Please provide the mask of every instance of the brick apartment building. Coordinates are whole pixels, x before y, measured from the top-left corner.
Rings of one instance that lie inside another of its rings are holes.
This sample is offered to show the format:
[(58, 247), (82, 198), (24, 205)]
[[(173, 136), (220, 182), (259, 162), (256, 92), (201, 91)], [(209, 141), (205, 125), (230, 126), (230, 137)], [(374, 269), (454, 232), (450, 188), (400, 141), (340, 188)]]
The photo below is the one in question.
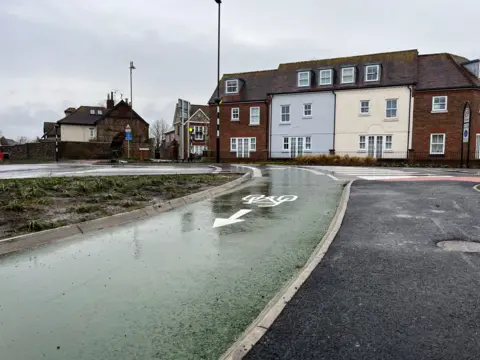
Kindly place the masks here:
[[(220, 84), (220, 95), (222, 102), (220, 109), (220, 155), (221, 161), (239, 158), (249, 158), (257, 160), (266, 160), (268, 156), (269, 99), (267, 94), (270, 90), (275, 70), (259, 71), (224, 75)], [(209, 155), (215, 159), (216, 153), (216, 128), (217, 108), (215, 101), (217, 94), (217, 88), (209, 100), (211, 122), (210, 122)]]
[[(412, 160), (422, 162), (440, 162), (459, 167), (462, 157), (464, 166), (468, 156), (471, 163), (480, 163), (480, 76), (479, 60), (469, 61), (468, 59), (450, 54), (419, 55), (418, 77), (414, 100), (412, 143), (410, 154)], [(465, 140), (470, 142), (464, 142), (464, 110), (467, 103), (470, 108), (470, 119), (471, 125), (469, 133), (465, 135)], [(470, 154), (467, 150), (470, 143)], [(463, 157), (461, 152), (463, 142)]]

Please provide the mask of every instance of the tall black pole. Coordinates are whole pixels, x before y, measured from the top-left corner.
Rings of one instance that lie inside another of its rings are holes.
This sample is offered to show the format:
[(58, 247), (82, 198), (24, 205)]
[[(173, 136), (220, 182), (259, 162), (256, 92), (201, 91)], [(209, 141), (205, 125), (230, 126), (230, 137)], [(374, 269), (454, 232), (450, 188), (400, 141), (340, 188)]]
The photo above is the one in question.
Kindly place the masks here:
[(216, 138), (216, 162), (220, 164), (220, 35), (221, 13), (221, 0), (215, 0), (218, 5), (218, 39), (217, 52), (218, 50), (217, 59), (217, 97), (216, 101), (217, 105), (217, 109)]

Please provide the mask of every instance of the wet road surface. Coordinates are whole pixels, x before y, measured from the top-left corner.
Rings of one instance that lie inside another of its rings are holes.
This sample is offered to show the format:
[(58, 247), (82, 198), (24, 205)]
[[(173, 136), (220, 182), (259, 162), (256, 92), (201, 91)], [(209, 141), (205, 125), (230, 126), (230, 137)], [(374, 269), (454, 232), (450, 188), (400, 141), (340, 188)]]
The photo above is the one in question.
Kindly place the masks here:
[(166, 165), (162, 164), (156, 165), (103, 165), (60, 163), (51, 163), (53, 164), (17, 165), (0, 165), (0, 179), (23, 178), (50, 177), (75, 176), (105, 176), (128, 175), (151, 175), (184, 174), (202, 174), (215, 172), (215, 168), (200, 164), (184, 165), (185, 164)]
[(480, 194), (472, 189), (473, 183), (434, 182), (376, 182), (358, 181), (353, 184), (348, 208), (339, 233), (322, 261), (260, 341), (246, 356), (247, 360), (366, 359), (479, 359), (480, 350), (480, 254), (448, 251), (438, 248), (436, 242), (455, 239), (480, 242)]
[[(263, 170), (263, 177), (255, 179), (241, 189), (214, 199), (191, 205), (133, 224), (73, 238), (63, 242), (0, 257), (0, 358), (9, 360), (66, 359), (96, 360), (101, 359), (216, 359), (226, 350), (264, 308), (268, 302), (305, 262), (322, 237), (334, 215), (343, 187), (342, 183), (300, 169)], [(212, 228), (216, 218), (229, 219), (240, 210), (249, 210), (238, 219), (245, 221)]]

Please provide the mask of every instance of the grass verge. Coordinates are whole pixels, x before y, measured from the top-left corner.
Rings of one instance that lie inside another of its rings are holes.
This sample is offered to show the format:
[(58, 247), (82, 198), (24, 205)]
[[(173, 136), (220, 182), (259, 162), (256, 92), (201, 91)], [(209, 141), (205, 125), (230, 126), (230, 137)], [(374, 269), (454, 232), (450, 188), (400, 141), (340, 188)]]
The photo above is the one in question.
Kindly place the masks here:
[(232, 181), (242, 175), (236, 174), (205, 174), (201, 175), (173, 175), (139, 176), (44, 178), (24, 179), (14, 179), (0, 180), (0, 239), (32, 232), (40, 231), (129, 211), (171, 199), (184, 196)]

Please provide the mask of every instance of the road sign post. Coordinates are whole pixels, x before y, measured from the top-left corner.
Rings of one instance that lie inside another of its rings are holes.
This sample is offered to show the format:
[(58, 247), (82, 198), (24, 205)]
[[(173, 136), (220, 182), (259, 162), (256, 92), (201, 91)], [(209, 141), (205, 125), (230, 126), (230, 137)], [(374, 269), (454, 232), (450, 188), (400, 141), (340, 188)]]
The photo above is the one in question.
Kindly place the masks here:
[(130, 141), (132, 140), (131, 129), (130, 125), (128, 123), (125, 129), (125, 133), (126, 135), (125, 139), (127, 140), (127, 157), (129, 160), (130, 156)]

